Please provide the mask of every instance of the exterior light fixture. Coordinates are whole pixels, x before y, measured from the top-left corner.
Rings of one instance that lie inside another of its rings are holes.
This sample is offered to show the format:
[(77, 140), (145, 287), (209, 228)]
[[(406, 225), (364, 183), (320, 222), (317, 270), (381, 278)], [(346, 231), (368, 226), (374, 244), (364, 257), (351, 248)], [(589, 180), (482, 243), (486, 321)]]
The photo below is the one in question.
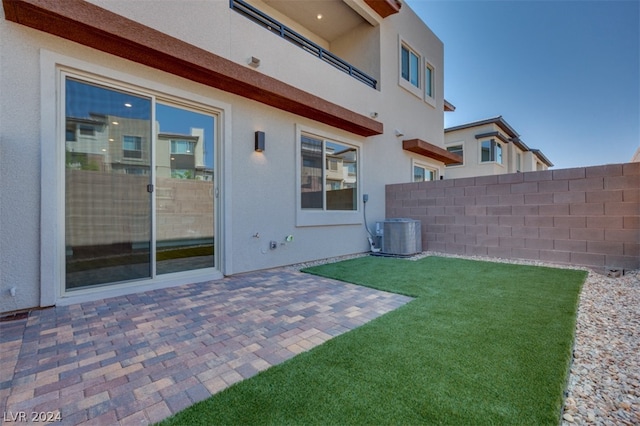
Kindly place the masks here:
[(256, 131), (255, 134), (255, 148), (254, 148), (256, 152), (263, 152), (265, 149), (265, 133), (261, 131)]
[(317, 19), (320, 20), (324, 17), (323, 16), (322, 14), (317, 14)]

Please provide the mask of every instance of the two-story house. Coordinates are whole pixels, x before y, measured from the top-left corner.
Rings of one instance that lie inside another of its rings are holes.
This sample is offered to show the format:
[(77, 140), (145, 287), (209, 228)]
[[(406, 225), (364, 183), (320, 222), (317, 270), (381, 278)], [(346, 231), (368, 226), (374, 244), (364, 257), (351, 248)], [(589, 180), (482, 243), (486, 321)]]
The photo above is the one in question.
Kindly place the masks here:
[(451, 127), (445, 129), (445, 146), (449, 152), (458, 154), (464, 159), (460, 162), (447, 164), (444, 173), (444, 178), (457, 178), (545, 170), (554, 165), (549, 160), (540, 150), (529, 148), (522, 140), (519, 135), (506, 121), (502, 116), (492, 118)]
[[(0, 312), (69, 303), (172, 285), (218, 278), (222, 276), (369, 250), (364, 219), (364, 194), (369, 223), (385, 218), (385, 184), (412, 181), (416, 167), (442, 174), (445, 165), (462, 161), (459, 156), (444, 149), (443, 44), (407, 5), (395, 0), (282, 1), (278, 0), (183, 1), (73, 0), (0, 0), (0, 137), (0, 201)], [(7, 290), (16, 287), (15, 298)]]

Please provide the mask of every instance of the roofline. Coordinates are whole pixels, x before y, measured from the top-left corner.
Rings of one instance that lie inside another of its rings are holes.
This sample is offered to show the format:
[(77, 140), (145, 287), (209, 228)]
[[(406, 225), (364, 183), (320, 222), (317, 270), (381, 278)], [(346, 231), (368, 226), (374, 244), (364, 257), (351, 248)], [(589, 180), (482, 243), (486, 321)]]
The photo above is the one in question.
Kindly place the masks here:
[(513, 143), (519, 148), (524, 151), (528, 151), (532, 150), (518, 137), (514, 137), (516, 138), (511, 138), (511, 142)]
[(476, 127), (488, 124), (494, 124), (501, 128), (509, 137), (514, 138), (519, 137), (519, 134), (504, 120), (502, 116), (498, 116), (492, 118), (481, 120), (460, 125), (451, 127), (444, 129), (445, 133), (453, 131)]
[(451, 112), (455, 111), (456, 107), (451, 103), (445, 99), (444, 100), (444, 111), (447, 112)]
[(531, 152), (535, 155), (544, 163), (549, 167), (553, 167), (555, 165), (538, 149), (530, 149)]
[(169, 139), (170, 138), (191, 139), (196, 141), (200, 139), (199, 136), (176, 133), (165, 132), (161, 132), (157, 134), (159, 138), (161, 137)]
[(493, 132), (489, 132), (475, 135), (475, 139), (484, 139), (494, 137), (500, 140), (505, 143), (508, 143), (513, 141), (512, 139), (508, 139), (503, 136), (500, 132), (495, 131)]
[[(509, 139), (499, 138), (505, 142), (511, 142), (523, 151), (527, 152), (531, 152), (549, 167), (553, 167), (555, 165), (538, 149), (529, 148), (520, 138), (517, 132), (504, 120), (502, 116), (498, 116), (492, 118), (481, 120), (460, 125), (447, 128), (443, 131), (446, 133), (459, 130), (482, 126), (488, 124), (494, 124), (501, 128), (509, 137)], [(488, 132), (475, 135), (476, 139), (480, 139), (486, 137), (499, 137), (500, 135), (496, 132)]]

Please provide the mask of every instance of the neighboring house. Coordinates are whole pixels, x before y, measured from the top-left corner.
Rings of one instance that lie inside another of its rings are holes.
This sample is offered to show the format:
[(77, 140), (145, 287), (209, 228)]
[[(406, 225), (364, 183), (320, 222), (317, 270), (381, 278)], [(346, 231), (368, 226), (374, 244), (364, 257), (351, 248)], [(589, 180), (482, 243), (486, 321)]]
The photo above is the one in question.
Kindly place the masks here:
[(640, 147), (638, 147), (633, 156), (631, 159), (631, 162), (640, 162)]
[(313, 1), (255, 0), (208, 1), (0, 0), (0, 138), (0, 231), (0, 312), (69, 303), (172, 285), (219, 278), (225, 275), (365, 251), (369, 248), (363, 216), (363, 194), (368, 194), (367, 216), (371, 224), (385, 218), (385, 184), (410, 182), (416, 173), (435, 179), (442, 175), (445, 166), (462, 160), (444, 148), (443, 113), (453, 107), (443, 99), (443, 44), (406, 4), (393, 0), (335, 0)]
[(502, 116), (456, 126), (445, 129), (445, 146), (449, 152), (458, 154), (463, 157), (463, 161), (459, 163), (448, 164), (444, 173), (444, 178), (455, 178), (546, 170), (553, 165), (540, 150), (529, 148), (520, 138), (517, 132), (504, 120)]

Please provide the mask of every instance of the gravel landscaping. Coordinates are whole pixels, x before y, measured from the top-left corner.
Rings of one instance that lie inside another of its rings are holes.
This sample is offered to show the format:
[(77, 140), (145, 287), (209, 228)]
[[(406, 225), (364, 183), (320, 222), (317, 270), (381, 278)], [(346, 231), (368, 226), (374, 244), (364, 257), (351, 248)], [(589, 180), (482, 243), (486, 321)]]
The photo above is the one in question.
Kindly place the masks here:
[(568, 425), (576, 424), (635, 425), (640, 424), (640, 271), (631, 271), (618, 278), (611, 278), (591, 272), (582, 290), (579, 309), (573, 362), (563, 416), (563, 424)]
[[(628, 271), (620, 277), (610, 277), (590, 271), (581, 293), (577, 321), (575, 346), (562, 420), (563, 426), (592, 424), (603, 425), (640, 425), (640, 271)], [(478, 256), (463, 256), (429, 252), (425, 252), (409, 259), (415, 260), (427, 256), (457, 257), (478, 260), (566, 268), (567, 266), (532, 261), (500, 259)], [(296, 265), (289, 268), (300, 269), (322, 263), (333, 262), (361, 256), (355, 255)], [(577, 267), (573, 269), (589, 269)]]

